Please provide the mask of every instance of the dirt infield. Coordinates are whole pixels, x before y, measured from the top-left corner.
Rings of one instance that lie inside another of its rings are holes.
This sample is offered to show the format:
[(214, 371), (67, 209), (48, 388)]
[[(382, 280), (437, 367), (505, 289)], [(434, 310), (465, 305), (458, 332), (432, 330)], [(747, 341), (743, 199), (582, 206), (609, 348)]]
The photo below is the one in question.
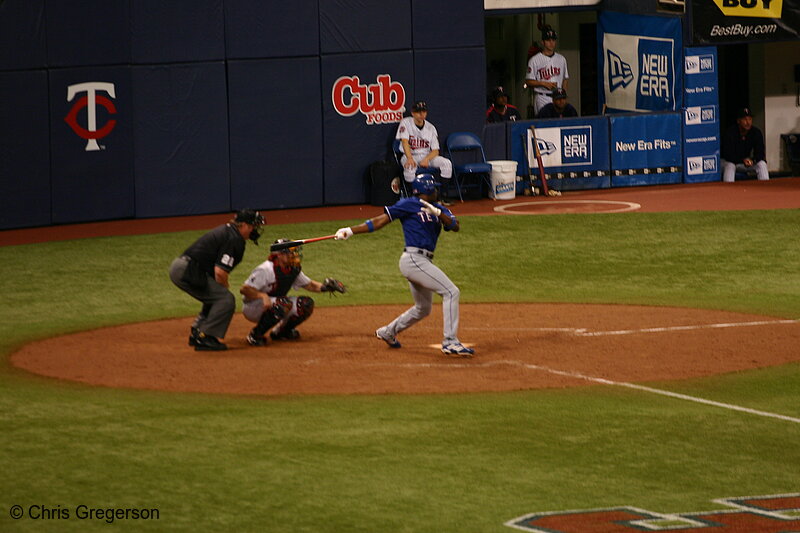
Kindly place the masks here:
[[(404, 347), (393, 350), (371, 333), (403, 310), (404, 306), (318, 308), (312, 318), (301, 327), (302, 340), (274, 342), (265, 347), (251, 347), (243, 340), (251, 325), (237, 315), (226, 339), (231, 349), (226, 352), (196, 352), (186, 344), (190, 319), (143, 323), (89, 331), (28, 344), (10, 357), (15, 366), (46, 376), (105, 386), (192, 392), (270, 395), (296, 394), (421, 393), (503, 391), (587, 385), (587, 377), (629, 382), (703, 376), (797, 361), (796, 347), (800, 345), (800, 323), (727, 312), (635, 306), (544, 304), (467, 304), (462, 309), (461, 339), (477, 348), (473, 359), (449, 358), (440, 352), (442, 318), (439, 305), (431, 316), (399, 337)], [(509, 320), (509, 316), (530, 318)]]
[[(268, 395), (323, 394), (436, 393), (520, 390), (584, 385), (598, 379), (630, 382), (698, 377), (798, 361), (796, 346), (800, 346), (800, 322), (727, 312), (636, 306), (545, 304), (465, 304), (462, 309), (461, 338), (478, 350), (475, 359), (452, 359), (439, 352), (442, 318), (439, 304), (432, 316), (401, 335), (403, 348), (393, 351), (371, 333), (407, 306), (318, 308), (302, 329), (302, 340), (277, 342), (262, 348), (249, 347), (243, 340), (250, 326), (237, 314), (226, 339), (231, 349), (220, 353), (196, 352), (185, 344), (191, 318), (134, 324), (96, 330), (30, 343), (11, 355), (11, 364), (35, 374), (102, 386), (192, 392)], [(483, 200), (454, 205), (455, 214), (490, 215), (500, 212), (530, 215), (573, 212), (665, 211), (800, 208), (800, 178), (767, 181), (582, 191), (548, 199), (522, 197), (504, 202)], [(209, 228), (230, 218), (228, 214), (113, 222), (0, 232), (0, 246), (106, 235), (125, 235)], [(269, 224), (366, 218), (380, 212), (378, 207), (360, 205), (318, 209), (299, 209), (265, 213)]]

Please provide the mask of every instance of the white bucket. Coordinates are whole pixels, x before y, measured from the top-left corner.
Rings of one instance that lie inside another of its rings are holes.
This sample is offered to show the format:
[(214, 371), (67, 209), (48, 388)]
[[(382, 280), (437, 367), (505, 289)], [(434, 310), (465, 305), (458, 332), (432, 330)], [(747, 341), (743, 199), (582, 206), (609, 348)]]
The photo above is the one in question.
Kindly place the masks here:
[(491, 186), (490, 197), (501, 200), (515, 199), (517, 162), (508, 160), (499, 160), (497, 161), (487, 161), (492, 166), (491, 179)]

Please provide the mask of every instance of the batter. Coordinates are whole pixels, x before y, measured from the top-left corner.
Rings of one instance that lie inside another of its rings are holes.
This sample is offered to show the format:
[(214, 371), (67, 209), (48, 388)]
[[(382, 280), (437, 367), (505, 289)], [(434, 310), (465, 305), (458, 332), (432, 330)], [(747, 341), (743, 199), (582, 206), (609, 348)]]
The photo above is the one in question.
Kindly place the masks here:
[(357, 226), (341, 228), (336, 233), (336, 240), (345, 240), (354, 234), (373, 232), (385, 226), (394, 220), (401, 220), (406, 245), (399, 261), (400, 271), (408, 281), (415, 304), (389, 324), (376, 330), (375, 335), (393, 348), (400, 348), (402, 344), (395, 338), (399, 333), (412, 326), (430, 314), (434, 292), (443, 298), (443, 332), (442, 353), (470, 358), (475, 350), (461, 344), (457, 336), (459, 321), (459, 289), (442, 270), (433, 264), (433, 256), (441, 230), (458, 232), (460, 228), (459, 222), (450, 210), (437, 203), (437, 191), (434, 176), (428, 173), (420, 173), (412, 183), (412, 196), (402, 199), (393, 205), (384, 207), (385, 213), (370, 219)]

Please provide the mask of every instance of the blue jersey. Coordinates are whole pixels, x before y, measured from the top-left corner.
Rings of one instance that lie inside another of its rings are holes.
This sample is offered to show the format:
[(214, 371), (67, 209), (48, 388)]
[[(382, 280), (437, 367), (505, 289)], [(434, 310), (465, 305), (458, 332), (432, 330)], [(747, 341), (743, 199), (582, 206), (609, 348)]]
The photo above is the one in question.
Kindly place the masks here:
[[(417, 196), (401, 199), (395, 204), (384, 208), (391, 221), (397, 219), (401, 221), (405, 240), (405, 246), (425, 249), (434, 252), (440, 232), (443, 226), (439, 218), (422, 211), (423, 205)], [(432, 203), (455, 221), (455, 217), (449, 209), (437, 203)]]

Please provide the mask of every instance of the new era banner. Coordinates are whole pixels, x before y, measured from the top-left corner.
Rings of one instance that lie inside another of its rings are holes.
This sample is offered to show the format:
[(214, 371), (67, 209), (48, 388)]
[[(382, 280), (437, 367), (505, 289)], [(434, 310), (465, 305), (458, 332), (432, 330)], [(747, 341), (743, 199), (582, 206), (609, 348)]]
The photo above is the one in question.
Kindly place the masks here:
[(758, 42), (800, 39), (800, 0), (692, 0), (692, 36), (694, 44), (706, 44), (748, 42)]
[(683, 127), (684, 149), (684, 182), (688, 183), (720, 181), (720, 141), (719, 98), (716, 47), (685, 48), (684, 72), (685, 88), (684, 100), (685, 104)]
[(680, 109), (682, 102), (681, 92), (682, 80), (682, 43), (680, 19), (672, 17), (652, 17), (602, 11), (598, 19), (598, 69), (602, 74), (603, 82), (599, 87), (599, 103), (605, 104), (607, 113), (626, 112), (674, 111)]

